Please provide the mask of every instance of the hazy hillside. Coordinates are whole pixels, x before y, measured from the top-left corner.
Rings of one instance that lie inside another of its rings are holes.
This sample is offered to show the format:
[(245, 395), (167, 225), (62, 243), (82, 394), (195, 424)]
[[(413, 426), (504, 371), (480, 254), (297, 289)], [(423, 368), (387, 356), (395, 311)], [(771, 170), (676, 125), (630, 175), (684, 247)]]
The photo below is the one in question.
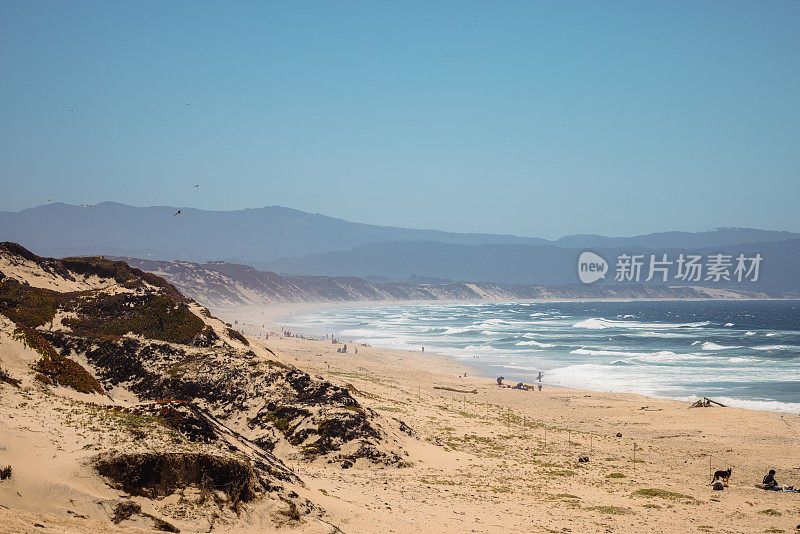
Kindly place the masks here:
[[(502, 284), (527, 284), (560, 285), (577, 283), (577, 260), (582, 250), (552, 246), (500, 245), (467, 246), (429, 242), (397, 242), (364, 245), (353, 249), (278, 260), (266, 264), (265, 268), (278, 273), (340, 276), (347, 275), (366, 277), (376, 275), (403, 280), (412, 276), (449, 278), (453, 280), (491, 282)], [(717, 285), (730, 287), (800, 289), (800, 271), (796, 268), (800, 261), (800, 238), (774, 242), (724, 245), (712, 247), (651, 248), (636, 246), (592, 249), (612, 263), (621, 253), (636, 254), (667, 253), (674, 260), (680, 253), (750, 255), (760, 253), (764, 258), (759, 279), (756, 284), (721, 283)], [(614, 265), (610, 265), (613, 274), (606, 281), (613, 282)]]
[[(672, 232), (631, 237), (609, 237), (588, 235), (568, 236), (555, 241), (536, 238), (506, 235), (454, 233), (363, 224), (276, 206), (234, 211), (211, 211), (183, 207), (177, 216), (178, 207), (133, 207), (108, 201), (94, 206), (86, 207), (56, 203), (15, 212), (0, 212), (0, 239), (24, 243), (38, 253), (60, 257), (87, 254), (98, 254), (172, 260), (209, 261), (219, 260), (253, 265), (274, 270), (280, 267), (292, 272), (334, 274), (323, 271), (296, 271), (290, 262), (268, 264), (282, 258), (294, 258), (335, 251), (346, 251), (364, 245), (389, 242), (433, 242), (454, 245), (511, 245), (550, 246), (568, 249), (639, 246), (649, 248), (676, 247), (711, 247), (742, 243), (770, 242), (800, 237), (800, 234), (752, 229), (728, 229), (696, 233)], [(445, 274), (445, 278), (472, 279), (467, 275)], [(520, 233), (535, 234), (536, 229), (520, 229)], [(459, 247), (443, 248), (458, 255)], [(416, 269), (401, 269), (416, 274), (423, 274)], [(402, 261), (421, 261), (423, 257), (411, 258)], [(385, 274), (380, 270), (368, 274)], [(549, 283), (544, 277), (538, 283)], [(358, 275), (361, 271), (344, 273)]]
[(276, 206), (236, 211), (208, 211), (182, 207), (179, 215), (175, 215), (179, 207), (134, 207), (105, 201), (90, 208), (57, 203), (15, 212), (0, 212), (0, 239), (24, 243), (37, 253), (58, 256), (93, 254), (142, 257), (154, 259), (221, 260), (252, 263), (269, 261), (279, 258), (352, 248), (362, 244), (386, 241), (420, 241), (425, 240), (472, 245), (495, 243), (536, 244), (546, 240), (487, 234), (463, 234), (362, 224)]

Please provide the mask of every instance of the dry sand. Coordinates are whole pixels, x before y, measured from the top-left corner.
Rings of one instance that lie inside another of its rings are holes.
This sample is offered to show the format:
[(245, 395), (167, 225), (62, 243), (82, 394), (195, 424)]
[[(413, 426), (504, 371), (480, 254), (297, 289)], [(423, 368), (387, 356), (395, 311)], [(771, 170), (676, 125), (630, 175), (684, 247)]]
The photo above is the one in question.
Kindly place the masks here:
[[(689, 408), (689, 403), (627, 394), (593, 392), (546, 386), (541, 393), (498, 388), (493, 380), (474, 376), (471, 368), (440, 356), (359, 346), (359, 353), (339, 354), (329, 341), (270, 336), (267, 344), (301, 369), (357, 390), (356, 398), (365, 406), (405, 421), (417, 435), (409, 444), (411, 468), (379, 468), (358, 466), (348, 470), (300, 462), (294, 465), (308, 485), (321, 491), (320, 502), (345, 532), (792, 532), (800, 522), (800, 494), (769, 492), (754, 487), (769, 469), (776, 469), (779, 483), (800, 485), (800, 416), (729, 408)], [(263, 335), (273, 321), (293, 308), (284, 306), (270, 310), (252, 309), (221, 312), (223, 318), (240, 320), (238, 326), (251, 336)], [(710, 470), (733, 468), (729, 487), (722, 491), (712, 491)], [(439, 390), (433, 386), (477, 391), (477, 395)], [(579, 456), (589, 456), (589, 463), (578, 463)]]

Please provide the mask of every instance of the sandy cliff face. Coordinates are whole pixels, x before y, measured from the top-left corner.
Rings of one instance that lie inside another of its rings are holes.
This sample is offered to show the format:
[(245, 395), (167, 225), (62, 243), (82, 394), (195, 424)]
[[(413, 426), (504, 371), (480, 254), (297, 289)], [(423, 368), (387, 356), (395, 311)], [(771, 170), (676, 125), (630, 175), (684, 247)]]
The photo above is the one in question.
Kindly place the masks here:
[(275, 273), (260, 271), (248, 266), (216, 262), (201, 264), (179, 261), (156, 261), (124, 258), (129, 264), (164, 278), (176, 286), (185, 294), (218, 308), (242, 305), (262, 305), (271, 303), (373, 301), (442, 300), (515, 300), (522, 299), (545, 300), (578, 299), (642, 299), (773, 298), (783, 294), (752, 290), (722, 290), (703, 287), (680, 287), (637, 285), (599, 285), (546, 287), (538, 285), (516, 286), (503, 286), (491, 283), (474, 283), (456, 282), (431, 284), (396, 282), (371, 283), (359, 277), (302, 276), (282, 276)]
[[(323, 531), (332, 529), (301, 480), (283, 461), (288, 459), (331, 464), (341, 469), (363, 462), (396, 467), (408, 463), (403, 447), (405, 426), (362, 407), (349, 390), (303, 372), (266, 346), (254, 344), (158, 276), (104, 258), (42, 259), (16, 244), (2, 243), (0, 247), (0, 393), (3, 409), (0, 463), (11, 463), (14, 475), (0, 486), (0, 505), (34, 511), (75, 516), (162, 529), (207, 529), (215, 526), (294, 525)], [(53, 462), (30, 454), (25, 443), (33, 439)], [(41, 469), (52, 462), (55, 469)]]

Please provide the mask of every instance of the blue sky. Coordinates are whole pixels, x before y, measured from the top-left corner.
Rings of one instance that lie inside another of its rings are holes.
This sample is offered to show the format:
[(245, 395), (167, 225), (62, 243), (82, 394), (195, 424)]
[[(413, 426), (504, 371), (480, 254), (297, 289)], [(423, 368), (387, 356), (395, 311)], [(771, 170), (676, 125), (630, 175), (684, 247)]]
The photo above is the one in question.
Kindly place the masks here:
[(509, 233), (550, 238), (575, 233), (629, 235), (667, 230), (700, 230), (720, 226), (749, 226), (800, 231), (800, 1), (583, 2), (5, 2), (0, 7), (0, 210), (17, 210), (55, 200), (80, 204), (111, 200), (136, 205), (174, 205), (216, 209), (236, 209), (277, 204), (362, 222), (463, 231)]

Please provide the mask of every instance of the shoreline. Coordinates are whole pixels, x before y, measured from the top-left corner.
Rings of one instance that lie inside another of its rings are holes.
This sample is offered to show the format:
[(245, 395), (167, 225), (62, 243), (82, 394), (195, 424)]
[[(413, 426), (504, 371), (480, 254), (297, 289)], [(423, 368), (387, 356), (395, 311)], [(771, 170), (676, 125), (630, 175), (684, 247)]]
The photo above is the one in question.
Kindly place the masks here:
[[(734, 407), (688, 408), (688, 402), (649, 397), (632, 393), (611, 393), (546, 385), (542, 392), (498, 388), (493, 380), (472, 374), (467, 363), (433, 354), (359, 346), (359, 353), (338, 354), (330, 341), (277, 336), (268, 340), (257, 340), (294, 365), (351, 390), (363, 408), (403, 421), (414, 431), (414, 440), (406, 445), (412, 467), (400, 469), (357, 467), (343, 471), (319, 464), (295, 463), (310, 488), (325, 492), (324, 506), (344, 532), (566, 532), (687, 532), (707, 524), (709, 530), (744, 532), (795, 529), (798, 495), (762, 491), (754, 487), (768, 469), (777, 469), (782, 484), (800, 484), (795, 444), (800, 440), (800, 417)], [(724, 492), (711, 491), (709, 469), (733, 468), (734, 476)], [(586, 455), (588, 463), (577, 461)]]
[[(281, 303), (263, 307), (257, 306), (247, 306), (215, 309), (224, 320), (233, 322), (236, 314), (242, 315), (251, 312), (258, 312), (263, 318), (265, 327), (271, 328), (273, 332), (281, 331), (283, 321), (294, 315), (322, 309), (346, 309), (350, 308), (436, 304), (465, 304), (469, 305), (507, 303), (593, 302), (660, 302), (705, 301), (718, 302), (722, 299), (662, 299), (644, 300), (640, 299), (608, 300), (594, 300), (586, 301), (582, 300), (561, 300), (553, 301), (531, 300), (497, 301), (426, 300), (410, 301), (358, 301), (335, 303), (326, 302), (312, 303)], [(799, 411), (788, 405), (783, 409), (779, 408), (787, 403), (779, 401), (756, 401), (732, 398), (716, 395), (716, 399), (723, 399), (728, 407), (760, 412), (788, 415), (800, 415)], [(605, 393), (640, 396), (651, 399), (691, 403), (704, 397), (704, 395), (672, 396), (662, 396), (645, 393), (607, 389), (596, 389), (543, 382), (544, 386), (582, 392)], [(493, 382), (497, 379), (481, 367), (439, 352), (434, 348), (424, 354), (460, 364), (472, 374)], [(314, 336), (319, 334), (309, 332), (308, 328), (292, 326), (286, 329), (305, 336)], [(399, 350), (414, 355), (415, 351), (388, 347), (374, 346), (378, 349), (392, 351)], [(249, 324), (240, 326), (246, 335), (252, 336), (254, 332), (247, 328), (258, 325)], [(752, 407), (753, 403), (775, 403), (778, 407)], [(754, 301), (778, 301), (794, 299), (746, 299)], [(519, 380), (514, 378), (506, 384), (516, 384)], [(745, 301), (745, 299), (728, 299), (734, 302)], [(751, 406), (738, 406), (734, 404), (750, 404)], [(525, 382), (531, 386), (536, 382)]]

